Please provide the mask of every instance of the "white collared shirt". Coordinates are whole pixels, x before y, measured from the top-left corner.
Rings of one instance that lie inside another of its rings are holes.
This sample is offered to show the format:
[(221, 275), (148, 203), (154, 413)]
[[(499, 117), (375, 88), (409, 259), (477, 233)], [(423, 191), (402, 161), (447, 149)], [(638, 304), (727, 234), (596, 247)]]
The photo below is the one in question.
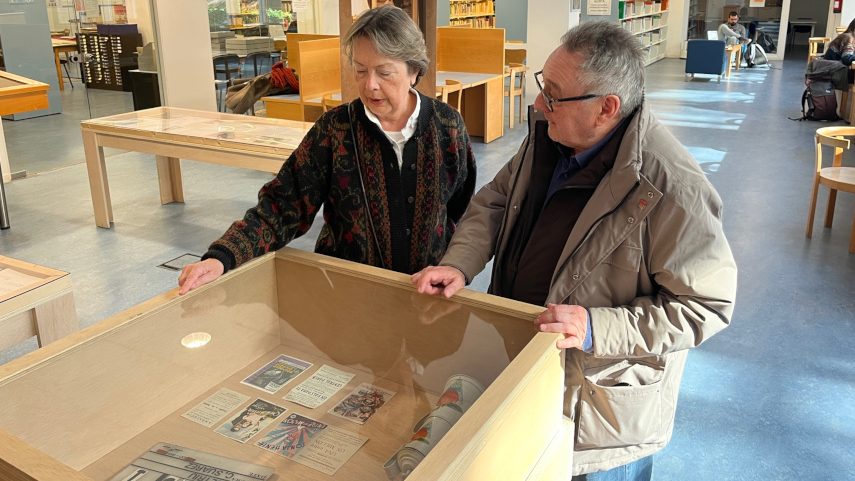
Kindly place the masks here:
[(364, 110), (367, 117), (381, 129), (390, 141), (397, 157), (400, 170), (402, 168), (403, 160), (403, 149), (405, 144), (413, 135), (417, 126), (420, 109), (420, 105), (421, 101), (418, 92), (412, 88), (409, 90), (416, 95), (417, 102), (414, 110), (407, 122), (403, 130), (391, 132), (384, 130), (378, 118), (365, 106)]

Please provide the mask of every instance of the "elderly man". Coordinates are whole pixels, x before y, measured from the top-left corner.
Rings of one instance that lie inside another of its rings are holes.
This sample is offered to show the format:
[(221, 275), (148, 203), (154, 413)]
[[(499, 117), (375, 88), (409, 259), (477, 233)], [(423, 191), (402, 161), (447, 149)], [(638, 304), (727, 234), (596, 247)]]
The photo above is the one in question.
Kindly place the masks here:
[(737, 268), (722, 229), (720, 198), (689, 153), (655, 118), (643, 100), (644, 74), (642, 50), (633, 35), (610, 23), (590, 22), (569, 30), (535, 78), (541, 90), (529, 121), (529, 134), (514, 158), (473, 199), (440, 264), (412, 275), (418, 291), (449, 297), (466, 284), (495, 256), (490, 293), (547, 307), (536, 321), (542, 331), (564, 334), (557, 347), (566, 349), (565, 414), (576, 422), (574, 480), (651, 479), (652, 455), (667, 444), (673, 430), (678, 392), (687, 352), (729, 324), (735, 300)]

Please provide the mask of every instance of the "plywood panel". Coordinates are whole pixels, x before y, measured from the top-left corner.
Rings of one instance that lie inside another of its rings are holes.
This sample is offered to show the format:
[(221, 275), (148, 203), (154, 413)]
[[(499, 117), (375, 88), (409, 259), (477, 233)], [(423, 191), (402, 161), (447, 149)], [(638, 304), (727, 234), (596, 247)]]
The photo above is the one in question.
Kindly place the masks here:
[(493, 29), (471, 29), (447, 27), (440, 27), (436, 29), (437, 57), (437, 71), (453, 71), (482, 73), (503, 74), (505, 65), (504, 56), (505, 30), (497, 28)]

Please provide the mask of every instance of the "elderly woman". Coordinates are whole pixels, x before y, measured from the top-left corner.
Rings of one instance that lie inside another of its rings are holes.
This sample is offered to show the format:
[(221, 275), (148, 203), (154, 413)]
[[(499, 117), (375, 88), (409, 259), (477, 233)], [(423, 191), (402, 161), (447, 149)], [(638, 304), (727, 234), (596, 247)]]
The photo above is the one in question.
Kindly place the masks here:
[(178, 280), (181, 294), (211, 281), (252, 258), (280, 248), (309, 230), (316, 214), (324, 207), (324, 224), (314, 249), (318, 253), (411, 274), (439, 261), (474, 191), (476, 167), (468, 136), (461, 115), (451, 107), (412, 89), (429, 66), (424, 38), (412, 19), (397, 7), (388, 5), (362, 13), (342, 39), (359, 91), (359, 98), (328, 111), (317, 121), (274, 179), (261, 188), (257, 204), (210, 246), (202, 261), (185, 267)]

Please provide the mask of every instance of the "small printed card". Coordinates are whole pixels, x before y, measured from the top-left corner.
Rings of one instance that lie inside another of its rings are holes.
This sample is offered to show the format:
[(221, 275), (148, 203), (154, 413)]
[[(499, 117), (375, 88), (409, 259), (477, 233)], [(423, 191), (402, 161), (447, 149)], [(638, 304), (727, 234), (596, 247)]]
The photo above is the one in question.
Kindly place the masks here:
[(268, 426), (287, 409), (261, 399), (256, 399), (233, 419), (222, 424), (214, 430), (223, 435), (238, 441), (244, 443), (261, 430)]
[(388, 402), (396, 393), (367, 383), (363, 383), (328, 412), (359, 424), (364, 424), (377, 410)]
[(329, 475), (334, 475), (360, 448), (369, 438), (328, 425), (293, 412), (259, 440), (255, 445), (291, 459), (298, 463)]
[(250, 397), (225, 388), (223, 388), (218, 391), (190, 410), (181, 416), (185, 418), (207, 427), (211, 427), (221, 420), (229, 413), (248, 400)]
[(272, 393), (276, 393), (280, 389), (313, 365), (311, 363), (283, 355), (281, 355), (242, 381), (241, 383)]
[(283, 399), (311, 408), (315, 408), (321, 405), (340, 390), (351, 380), (356, 376), (354, 374), (342, 371), (327, 365), (323, 365), (308, 379), (293, 388)]

